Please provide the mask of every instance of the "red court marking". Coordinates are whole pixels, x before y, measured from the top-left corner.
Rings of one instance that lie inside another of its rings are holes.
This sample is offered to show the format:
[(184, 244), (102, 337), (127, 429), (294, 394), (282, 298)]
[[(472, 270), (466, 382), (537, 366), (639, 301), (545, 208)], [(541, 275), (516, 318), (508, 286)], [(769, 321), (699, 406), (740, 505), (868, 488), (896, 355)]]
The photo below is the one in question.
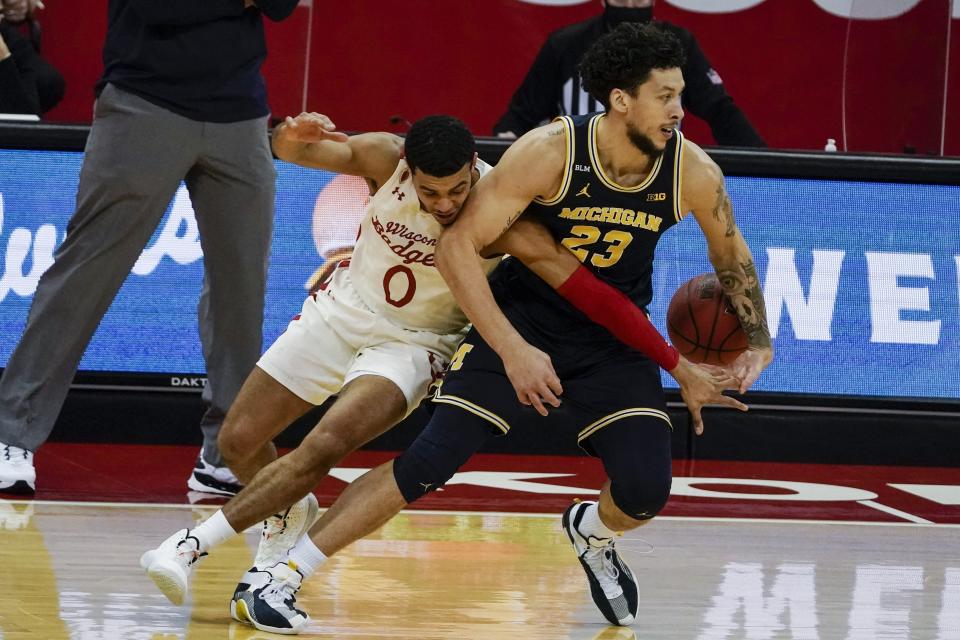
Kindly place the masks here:
[[(186, 482), (198, 449), (185, 446), (161, 446), (48, 443), (36, 455), (38, 486), (37, 499), (99, 502), (188, 503)], [(892, 483), (960, 485), (960, 468), (895, 467), (686, 460), (674, 462), (675, 491), (684, 477), (803, 482), (853, 488), (878, 494), (872, 501), (936, 523), (960, 524), (960, 505), (942, 505), (888, 486)], [(678, 516), (907, 522), (903, 519), (849, 499), (838, 501), (784, 500), (795, 492), (774, 486), (747, 487), (729, 481), (693, 485), (714, 492), (765, 494), (762, 499), (672, 496), (662, 515)], [(589, 499), (592, 494), (579, 492), (547, 493), (457, 483), (421, 499), (412, 508), (444, 510), (560, 513), (574, 497)], [(605, 478), (599, 461), (586, 457), (478, 454), (463, 468), (463, 472), (500, 472), (498, 480), (515, 480), (510, 473), (571, 474), (567, 476), (526, 480), (540, 485), (598, 489)], [(393, 458), (395, 453), (360, 451), (348, 457), (339, 468), (369, 468)], [(338, 478), (326, 478), (316, 492), (323, 506), (329, 505), (346, 484)]]

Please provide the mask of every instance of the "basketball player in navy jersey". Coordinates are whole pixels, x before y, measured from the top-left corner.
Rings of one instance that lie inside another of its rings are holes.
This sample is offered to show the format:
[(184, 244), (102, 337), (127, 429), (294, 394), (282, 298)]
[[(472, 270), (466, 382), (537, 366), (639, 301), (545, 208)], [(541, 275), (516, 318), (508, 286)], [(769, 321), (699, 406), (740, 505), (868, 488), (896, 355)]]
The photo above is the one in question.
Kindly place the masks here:
[[(600, 458), (609, 477), (597, 501), (574, 504), (561, 521), (586, 573), (594, 602), (611, 624), (630, 624), (638, 614), (637, 579), (614, 550), (613, 534), (647, 524), (666, 504), (671, 484), (670, 424), (657, 365), (673, 371), (680, 357), (665, 342), (643, 352), (626, 348), (588, 318), (617, 296), (597, 296), (591, 272), (629, 298), (637, 315), (650, 302), (653, 253), (659, 237), (691, 211), (706, 237), (709, 256), (750, 340), (750, 347), (726, 372), (744, 393), (773, 357), (754, 260), (737, 228), (720, 170), (700, 148), (680, 135), (683, 52), (677, 38), (653, 25), (625, 24), (600, 39), (585, 56), (581, 69), (586, 89), (606, 106), (607, 113), (563, 119), (525, 134), (475, 187), (457, 221), (440, 236), (436, 257), (443, 276), (474, 326), (453, 357), (446, 377), (435, 397), (436, 409), (428, 425), (407, 451), (352, 483), (326, 513), (288, 552), (289, 563), (255, 604), (263, 616), (296, 633), (285, 621), (306, 619), (294, 600), (301, 583), (335, 552), (378, 528), (409, 503), (442, 486), (491, 435), (532, 426), (557, 437), (575, 438), (587, 452)], [(516, 260), (507, 258), (486, 281), (480, 254), (522, 216), (544, 223), (557, 241), (575, 253), (582, 263), (556, 291)], [(720, 395), (720, 404), (746, 410), (737, 400)], [(698, 434), (703, 428), (698, 411), (693, 417)]]
[[(596, 502), (575, 503), (563, 515), (562, 524), (584, 567), (594, 602), (611, 624), (631, 624), (638, 612), (637, 579), (614, 550), (613, 535), (648, 523), (665, 505), (671, 486), (670, 423), (655, 361), (620, 348), (570, 307), (569, 300), (589, 305), (590, 285), (578, 287), (579, 277), (591, 272), (624, 293), (641, 309), (651, 302), (654, 252), (659, 238), (691, 211), (705, 236), (709, 257), (747, 335), (750, 347), (730, 366), (743, 394), (772, 360), (773, 353), (759, 281), (751, 252), (736, 225), (721, 171), (705, 152), (680, 134), (683, 51), (676, 37), (654, 24), (623, 24), (596, 42), (583, 57), (580, 70), (584, 88), (604, 106), (607, 112), (562, 118), (521, 137), (480, 185), (455, 228), (443, 237), (437, 252), (438, 266), (474, 327), (462, 344), (434, 401), (460, 412), (439, 410), (416, 442), (401, 457), (369, 473), (383, 504), (393, 506), (425, 494), (423, 482), (440, 485), (484, 443), (483, 430), (504, 432), (529, 421), (523, 409), (506, 401), (512, 389), (522, 405), (551, 406), (551, 418), (575, 435), (580, 446), (602, 460), (609, 479)], [(475, 256), (523, 215), (544, 223), (558, 241), (576, 254), (583, 266), (556, 293), (515, 260), (504, 261), (486, 285)], [(333, 507), (312, 538), (324, 554), (339, 549), (336, 533), (345, 528), (351, 496), (342, 494), (343, 508)], [(374, 524), (374, 518), (355, 509), (349, 527)], [(365, 490), (363, 478), (349, 489), (356, 493)], [(702, 421), (694, 415), (697, 434), (703, 431)]]

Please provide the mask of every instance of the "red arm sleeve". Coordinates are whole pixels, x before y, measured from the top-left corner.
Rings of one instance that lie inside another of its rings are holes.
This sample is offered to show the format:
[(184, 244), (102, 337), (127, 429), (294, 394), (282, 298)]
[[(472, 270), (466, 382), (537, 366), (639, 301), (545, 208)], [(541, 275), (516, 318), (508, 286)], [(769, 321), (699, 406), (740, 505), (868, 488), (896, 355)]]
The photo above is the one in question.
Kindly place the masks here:
[(592, 320), (608, 329), (613, 335), (626, 344), (642, 352), (660, 365), (664, 370), (671, 371), (677, 366), (679, 359), (679, 352), (663, 338), (643, 311), (639, 308), (622, 292), (594, 276), (587, 268), (581, 265), (556, 291)]

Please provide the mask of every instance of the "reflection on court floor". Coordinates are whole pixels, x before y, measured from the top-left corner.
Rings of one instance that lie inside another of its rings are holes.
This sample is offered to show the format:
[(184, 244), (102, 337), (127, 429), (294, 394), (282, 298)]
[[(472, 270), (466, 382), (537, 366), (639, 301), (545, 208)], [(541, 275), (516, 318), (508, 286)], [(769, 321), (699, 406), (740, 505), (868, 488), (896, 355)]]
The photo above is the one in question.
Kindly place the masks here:
[[(591, 499), (604, 478), (599, 463), (586, 457), (478, 455), (445, 487), (331, 560), (301, 591), (300, 604), (313, 616), (307, 631), (311, 637), (344, 639), (723, 640), (873, 640), (960, 640), (960, 469), (810, 465), (712, 461), (676, 461), (672, 496), (662, 517), (619, 540), (618, 548), (641, 579), (641, 611), (632, 629), (609, 627), (592, 605), (582, 571), (559, 526), (559, 515), (573, 498)], [(49, 443), (38, 455), (38, 492), (35, 501), (0, 501), (0, 639), (246, 639), (275, 637), (229, 621), (228, 603), (237, 579), (251, 562), (258, 532), (250, 531), (221, 546), (199, 564), (187, 604), (172, 607), (138, 568), (139, 555), (173, 532), (213, 513), (208, 496), (185, 493), (184, 482), (196, 456), (194, 447)], [(358, 451), (316, 489), (322, 505), (329, 505), (345, 484), (394, 454)]]
[[(589, 599), (583, 575), (554, 515), (479, 513), (405, 512), (374, 535), (333, 558), (301, 591), (300, 603), (313, 616), (307, 634), (320, 638), (498, 639), (711, 640), (743, 638), (960, 640), (960, 526), (908, 524), (853, 524), (665, 517), (619, 540), (618, 546), (641, 580), (641, 613), (632, 629), (607, 627)], [(252, 560), (256, 530), (223, 545), (199, 564), (187, 604), (174, 608), (156, 590), (137, 565), (139, 554), (174, 530), (210, 514), (213, 507), (0, 501), (0, 566), (4, 567), (0, 602), (0, 638), (246, 639), (276, 637), (230, 622), (228, 604), (236, 580)]]

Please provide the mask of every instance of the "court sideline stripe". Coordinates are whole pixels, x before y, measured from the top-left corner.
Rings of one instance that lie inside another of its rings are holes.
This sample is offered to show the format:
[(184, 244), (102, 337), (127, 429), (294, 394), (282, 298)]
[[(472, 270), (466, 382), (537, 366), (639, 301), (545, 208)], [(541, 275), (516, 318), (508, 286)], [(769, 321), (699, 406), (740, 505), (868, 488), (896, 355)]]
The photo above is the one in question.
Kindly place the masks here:
[[(696, 516), (658, 516), (655, 520), (662, 521), (725, 522), (734, 523), (834, 525), (954, 528), (960, 529), (960, 523), (938, 523), (930, 521), (888, 522), (841, 520), (757, 518), (743, 518)], [(31, 500), (3, 500), (7, 503), (64, 506), (82, 506), (115, 508), (176, 509), (219, 509), (222, 505), (197, 505), (177, 503), (144, 503), (61, 501)], [(517, 512), (405, 509), (401, 513), (408, 515), (424, 514), (429, 515), (440, 515), (545, 518), (559, 518), (561, 513), (531, 513)]]

